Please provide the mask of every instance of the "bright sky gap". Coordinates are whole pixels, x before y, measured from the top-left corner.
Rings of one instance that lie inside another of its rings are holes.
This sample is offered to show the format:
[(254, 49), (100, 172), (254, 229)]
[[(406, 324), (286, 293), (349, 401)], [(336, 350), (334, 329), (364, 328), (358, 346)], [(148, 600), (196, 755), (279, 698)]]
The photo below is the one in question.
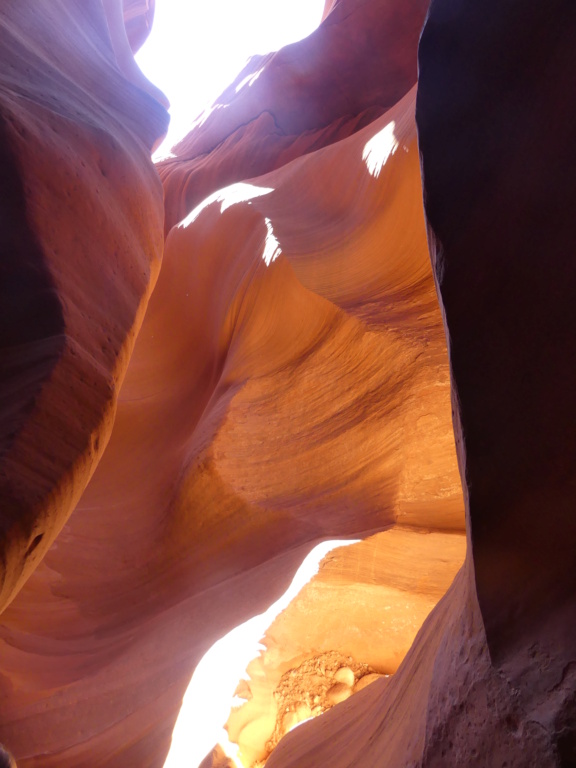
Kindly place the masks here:
[(252, 55), (269, 53), (307, 36), (319, 25), (324, 7), (324, 0), (242, 0), (211, 0), (207, 2), (195, 2), (191, 0), (157, 0), (154, 22), (150, 36), (136, 57), (139, 65), (145, 75), (167, 95), (171, 103), (171, 127), (159, 154), (166, 154), (171, 146), (185, 136), (195, 118), (232, 82)]

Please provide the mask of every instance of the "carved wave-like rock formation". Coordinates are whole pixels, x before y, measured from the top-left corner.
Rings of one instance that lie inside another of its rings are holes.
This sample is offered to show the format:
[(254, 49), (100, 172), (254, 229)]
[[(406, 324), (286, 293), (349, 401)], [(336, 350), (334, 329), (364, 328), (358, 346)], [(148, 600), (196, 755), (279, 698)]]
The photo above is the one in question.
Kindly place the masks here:
[[(253, 61), (155, 173), (148, 154), (166, 129), (165, 97), (135, 71), (127, 51), (140, 45), (153, 18), (154, 2), (124, 2), (125, 30), (112, 0), (9, 2), (0, 10), (2, 199), (0, 532), (3, 613), (0, 619), (0, 737), (24, 768), (158, 768), (164, 763), (184, 693), (196, 664), (216, 639), (278, 598), (311, 546), (325, 539), (364, 538), (325, 560), (318, 575), (267, 631), (262, 655), (249, 666), (244, 706), (232, 712), (227, 728), (246, 766), (310, 768), (317, 766), (571, 766), (576, 748), (575, 709), (572, 347), (575, 275), (570, 254), (574, 212), (571, 78), (576, 13), (566, 0), (544, 9), (533, 0), (505, 6), (446, 1), (327, 0), (322, 25), (308, 39)], [(230, 765), (218, 746), (203, 765)]]

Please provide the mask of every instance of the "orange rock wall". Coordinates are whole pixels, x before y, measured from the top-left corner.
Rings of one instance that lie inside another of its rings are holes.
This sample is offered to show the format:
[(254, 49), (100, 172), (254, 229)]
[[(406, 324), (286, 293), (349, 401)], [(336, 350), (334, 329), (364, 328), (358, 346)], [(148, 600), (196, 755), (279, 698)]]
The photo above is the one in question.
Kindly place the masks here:
[[(51, 734), (49, 765), (74, 765), (89, 754), (104, 765), (158, 765), (193, 667), (216, 638), (278, 596), (303, 552), (320, 538), (367, 533), (399, 522), (447, 530), (461, 530), (462, 513), (450, 424), (449, 393), (443, 337), (426, 250), (414, 125), (414, 91), (392, 113), (349, 139), (340, 151), (335, 144), (258, 180), (223, 191), (192, 214), (167, 240), (163, 264), (123, 385), (113, 433), (106, 452), (71, 520), (12, 608), (4, 614), (5, 652), (10, 661), (5, 707), (22, 712), (5, 737), (17, 752), (41, 748), (32, 731)], [(91, 712), (90, 729), (80, 745), (69, 746), (78, 715), (72, 703), (84, 699)], [(393, 154), (369, 155), (366, 146), (376, 136), (389, 136), (393, 119), (398, 147)], [(28, 713), (16, 680), (22, 676), (32, 698), (52, 697), (41, 713)], [(415, 482), (409, 468), (425, 448), (429, 444), (426, 483)], [(389, 234), (384, 258), (379, 245), (385, 232)], [(382, 205), (394, 184), (394, 203)], [(30, 656), (39, 659), (31, 673)], [(48, 648), (61, 659), (56, 666)]]
[(261, 641), (264, 649), (247, 667), (248, 679), (240, 684), (237, 694), (247, 702), (232, 710), (226, 726), (229, 740), (239, 746), (239, 758), (244, 766), (266, 760), (281, 738), (299, 724), (328, 710), (378, 680), (391, 682), (423, 622), (450, 586), (464, 559), (466, 543), (463, 535), (424, 532), (397, 526), (350, 546), (335, 549), (321, 562), (319, 571), (269, 627)]
[[(348, 31), (357, 42), (381, 15), (380, 40), (391, 42), (383, 59), (392, 72), (401, 67), (400, 86), (362, 68), (326, 101), (328, 112), (310, 115), (310, 127), (352, 120), (354, 127), (314, 153), (304, 148), (292, 163), (265, 162), (271, 173), (257, 179), (242, 159), (236, 172), (241, 183), (208, 197), (219, 186), (218, 175), (194, 194), (206, 201), (193, 212), (185, 198), (167, 188), (167, 216), (187, 219), (169, 233), (160, 275), (145, 315), (123, 383), (110, 441), (89, 485), (58, 539), (2, 619), (2, 739), (14, 750), (21, 766), (159, 766), (167, 751), (172, 727), (194, 666), (216, 638), (279, 596), (304, 553), (321, 538), (367, 534), (397, 524), (454, 532), (462, 530), (462, 505), (451, 433), (447, 360), (426, 245), (414, 119), (415, 42), (419, 26), (407, 9), (402, 16), (387, 2), (379, 10), (353, 3), (346, 33), (342, 7), (336, 6), (332, 23), (307, 44), (324, 71), (354, 69), (358, 48), (341, 44)], [(237, 131), (232, 123), (199, 126), (192, 146), (215, 147), (211, 162), (217, 170), (222, 130)], [(290, 83), (294, 118), (299, 95), (318, 112), (321, 78), (315, 76), (309, 90)], [(357, 115), (363, 110), (390, 106), (406, 93), (399, 104), (365, 127)], [(255, 109), (248, 90), (232, 109), (241, 118)], [(282, 120), (295, 135), (309, 124), (291, 122), (289, 109)], [(261, 78), (264, 85), (280, 65), (273, 56)], [(276, 84), (260, 92), (273, 100), (264, 113), (273, 114)], [(245, 138), (243, 151), (255, 152), (261, 137)]]
[[(232, 86), (159, 169), (166, 191), (166, 246), (161, 270), (161, 190), (147, 153), (165, 128), (165, 111), (120, 74), (100, 2), (4, 3), (0, 16), (3, 257), (0, 339), (3, 349), (0, 474), (4, 611), (0, 620), (0, 736), (25, 768), (162, 766), (181, 700), (194, 667), (214, 640), (280, 595), (305, 553), (320, 539), (380, 533), (373, 591), (383, 596), (402, 583), (413, 619), (354, 643), (337, 621), (331, 631), (341, 650), (391, 676), (374, 682), (282, 739), (266, 763), (271, 768), (329, 766), (499, 766), (569, 768), (574, 762), (574, 508), (572, 402), (574, 277), (571, 255), (574, 194), (571, 79), (576, 18), (572, 4), (432, 2), (420, 46), (417, 143), (415, 120), (416, 47), (427, 3), (327, 2), (322, 27), (305, 41), (249, 63), (242, 89)], [(262, 687), (265, 696), (299, 658), (336, 651), (298, 626), (296, 603), (273, 629), (286, 637)], [(464, 565), (407, 650), (418, 624), (446, 587), (463, 557), (463, 506), (453, 442), (453, 415), (465, 494), (469, 547)], [(362, 589), (372, 538), (347, 556), (348, 589)], [(147, 18), (154, 5), (125, 3), (125, 19)], [(244, 750), (259, 760), (257, 739), (245, 739)], [(422, 208), (421, 161), (429, 238)], [(299, 606), (313, 603), (311, 586)]]
[(574, 484), (565, 464), (575, 452), (571, 394), (575, 266), (568, 256), (573, 242), (574, 196), (572, 117), (575, 105), (569, 83), (573, 66), (576, 16), (571, 3), (494, 5), (433, 1), (420, 43), (417, 117), (431, 252), (449, 340), (457, 444), (466, 497), (469, 546), (467, 562), (444, 599), (429, 616), (397, 674), (387, 683), (377, 682), (315, 722), (305, 724), (285, 738), (266, 764), (271, 768), (365, 765), (407, 766), (501, 766), (566, 768), (575, 763), (576, 617), (574, 598)]

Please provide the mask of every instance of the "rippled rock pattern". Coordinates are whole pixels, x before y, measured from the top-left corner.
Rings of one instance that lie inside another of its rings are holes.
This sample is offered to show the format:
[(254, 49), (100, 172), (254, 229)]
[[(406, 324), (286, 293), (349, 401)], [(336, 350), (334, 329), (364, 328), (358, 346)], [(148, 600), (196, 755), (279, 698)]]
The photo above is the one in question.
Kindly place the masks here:
[[(576, 15), (570, 3), (432, 1), (420, 44), (418, 93), (416, 51), (427, 2), (327, 0), (322, 25), (309, 39), (253, 61), (158, 170), (165, 190), (165, 245), (161, 269), (162, 196), (148, 153), (167, 127), (162, 95), (135, 74), (125, 50), (140, 46), (153, 15), (154, 2), (125, 1), (126, 34), (114, 24), (110, 1), (5, 2), (0, 13), (3, 256), (0, 340), (3, 355), (0, 465), (4, 611), (0, 620), (0, 737), (24, 768), (161, 768), (193, 668), (216, 639), (278, 598), (306, 553), (322, 539), (351, 537), (365, 540), (326, 559), (318, 575), (266, 632), (264, 653), (249, 666), (245, 705), (231, 714), (228, 731), (245, 765), (274, 767), (534, 766), (568, 768), (574, 763), (574, 440), (572, 399), (574, 327), (572, 88)], [(231, 766), (216, 745), (203, 766)]]
[(0, 313), (1, 379), (0, 488), (2, 523), (0, 530), (0, 605), (7, 605), (48, 549), (75, 506), (105, 447), (113, 422), (116, 399), (161, 257), (162, 193), (146, 153), (166, 125), (165, 111), (124, 79), (116, 66), (109, 44), (105, 18), (97, 3), (55, 2), (6, 2), (0, 13), (0, 150), (2, 154), (2, 248)]
[(576, 107), (570, 83), (574, 64), (575, 8), (568, 2), (555, 2), (544, 9), (539, 3), (456, 3), (434, 0), (421, 38), (417, 116), (431, 254), (448, 333), (457, 446), (465, 491), (469, 548), (465, 565), (447, 594), (430, 615), (398, 671), (385, 687), (377, 682), (318, 721), (304, 725), (281, 742), (266, 767), (377, 766), (384, 757), (386, 766), (497, 766), (569, 768), (576, 760), (576, 615), (573, 556), (576, 540), (574, 518), (575, 485), (570, 466), (575, 453), (573, 398), (575, 265), (571, 256), (575, 197), (573, 119)]

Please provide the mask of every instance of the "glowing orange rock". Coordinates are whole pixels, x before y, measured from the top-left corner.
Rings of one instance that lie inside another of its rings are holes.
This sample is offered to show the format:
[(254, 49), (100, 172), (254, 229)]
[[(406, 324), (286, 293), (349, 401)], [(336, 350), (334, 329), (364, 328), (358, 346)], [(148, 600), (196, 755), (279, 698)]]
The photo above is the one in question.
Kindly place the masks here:
[[(466, 492), (470, 545), (464, 567), (424, 624), (393, 677), (374, 679), (368, 669), (395, 671), (420, 620), (446, 586), (462, 552), (462, 504), (453, 450), (445, 340), (428, 260), (413, 113), (416, 40), (427, 3), (326, 2), (322, 29), (297, 46), (251, 63), (243, 89), (227, 91), (221, 105), (179, 147), (176, 160), (162, 166), (170, 225), (165, 262), (144, 318), (160, 252), (160, 192), (146, 154), (165, 126), (165, 111), (121, 75), (128, 39), (98, 2), (5, 2), (1, 15), (3, 261), (0, 339), (3, 347), (1, 460), (3, 601), (12, 598), (61, 529), (58, 539), (2, 617), (0, 632), (2, 737), (25, 768), (156, 767), (162, 762), (189, 674), (213, 640), (276, 597), (311, 544), (326, 537), (381, 533), (382, 549), (374, 550), (383, 595), (404, 579), (410, 622), (388, 625), (390, 637), (351, 641), (347, 625), (334, 621), (331, 632), (342, 650), (329, 649), (296, 614), (312, 601), (314, 584), (275, 625), (296, 636), (297, 656), (267, 666), (283, 685), (282, 739), (267, 762), (268, 768), (367, 767), (516, 765), (520, 768), (569, 768), (575, 756), (574, 464), (574, 182), (573, 91), (575, 11), (568, 2), (506, 4), (434, 0), (422, 40), (418, 116), (432, 257), (450, 339), (456, 433)], [(236, 728), (249, 760), (259, 759), (262, 737), (280, 721), (273, 706)], [(313, 681), (320, 701), (289, 699), (286, 664), (310, 678), (310, 651), (331, 679)], [(365, 585), (370, 539), (345, 559), (349, 585)], [(293, 727), (325, 705), (334, 705), (322, 718)], [(433, 559), (424, 545), (442, 541), (446, 548)], [(146, 18), (142, 0), (123, 8)], [(63, 525), (93, 471), (92, 479), (72, 517)], [(206, 764), (229, 763), (216, 748)], [(116, 394), (124, 377), (116, 421), (112, 429)], [(346, 609), (362, 624), (362, 604)], [(338, 574), (332, 573), (325, 591), (337, 590)], [(403, 540), (404, 560), (391, 544)], [(430, 564), (430, 586), (419, 569)]]
[(560, 2), (544, 9), (533, 1), (520, 6), (438, 1), (433, 3), (420, 44), (418, 114), (419, 136), (432, 257), (447, 328), (454, 389), (455, 428), (466, 498), (469, 546), (466, 562), (448, 593), (429, 616), (396, 675), (385, 684), (377, 682), (329, 712), (322, 721), (304, 724), (281, 742), (267, 764), (268, 768), (372, 766), (385, 763), (387, 767), (503, 766), (568, 768), (576, 756), (576, 619), (574, 553), (576, 545), (574, 514), (576, 490), (571, 467), (576, 451), (573, 389), (576, 270), (572, 256), (576, 207), (573, 74), (575, 62), (576, 14), (571, 4)]
[[(20, 713), (6, 728), (6, 741), (18, 755), (43, 755), (43, 766), (74, 766), (86, 758), (108, 765), (156, 765), (168, 748), (171, 729), (192, 670), (213, 641), (279, 595), (303, 554), (320, 538), (370, 533), (396, 523), (456, 532), (462, 529), (462, 507), (452, 436), (444, 340), (427, 251), (422, 209), (412, 92), (384, 118), (352, 136), (250, 183), (236, 185), (206, 201), (167, 240), (163, 264), (122, 388), (113, 435), (85, 495), (51, 551), (4, 617), (2, 654), (8, 668), (3, 698), (5, 711)], [(72, 743), (80, 700), (91, 710), (81, 743)], [(28, 708), (28, 701), (44, 700), (42, 711)], [(416, 470), (422, 456), (428, 457), (424, 472)]]
[[(84, 28), (105, 46), (89, 48), (112, 80), (102, 76), (103, 100), (116, 93), (121, 103), (111, 117), (89, 88), (82, 127), (105, 110), (101, 124), (53, 146), (46, 138), (46, 111), (24, 162), (35, 190), (28, 195), (54, 259), (38, 257), (48, 276), (38, 293), (55, 285), (61, 316), (48, 304), (35, 327), (74, 338), (76, 355), (101, 379), (61, 365), (60, 348), (40, 371), (37, 391), (57, 409), (59, 438), (77, 451), (51, 471), (42, 417), (25, 423), (42, 426), (27, 442), (42, 474), (50, 536), (55, 535), (93, 470), (90, 483), (54, 545), (2, 617), (0, 631), (2, 736), (25, 768), (41, 761), (43, 768), (75, 768), (80, 764), (149, 768), (161, 764), (191, 671), (214, 640), (280, 595), (303, 555), (321, 538), (368, 535), (390, 527), (432, 530), (433, 541), (450, 540), (442, 585), (461, 556), (463, 509), (453, 444), (445, 340), (427, 250), (414, 119), (415, 46), (426, 3), (414, 1), (398, 13), (394, 3), (336, 3), (321, 30), (299, 46), (266, 58), (261, 74), (184, 142), (191, 154), (163, 167), (169, 223), (185, 219), (170, 231), (158, 281), (143, 317), (159, 250), (159, 195), (145, 154), (164, 125), (161, 107), (125, 81), (127, 38), (117, 24), (118, 3), (106, 4), (115, 65), (100, 6), (74, 6), (70, 29), (57, 27), (74, 51)], [(440, 589), (419, 600), (411, 582), (413, 618), (365, 669), (351, 660), (338, 666), (324, 694), (335, 712), (372, 697), (378, 681), (349, 698), (368, 669), (394, 668)], [(85, 161), (78, 194), (64, 209), (59, 186), (49, 187), (55, 168), (68, 175)], [(301, 702), (284, 731), (314, 712), (314, 703)], [(78, 56), (78, 92), (70, 104), (83, 103), (84, 52)], [(206, 178), (193, 193), (195, 164), (205, 154)], [(108, 448), (94, 470), (112, 426), (115, 393), (123, 382)], [(377, 57), (368, 62), (358, 40), (369, 41)], [(391, 532), (415, 543), (420, 533)], [(106, 146), (115, 151), (113, 168), (106, 164)], [(280, 128), (281, 140), (275, 138), (268, 113)], [(52, 118), (59, 130), (74, 119)], [(44, 96), (60, 97), (40, 80)], [(9, 415), (25, 413), (17, 399)], [(50, 9), (65, 15), (64, 0)], [(35, 549), (39, 557), (48, 543), (48, 536)], [(159, 119), (149, 124), (138, 108)], [(94, 257), (114, 253), (112, 264)], [(228, 179), (241, 182), (217, 192)], [(269, 151), (260, 139), (271, 134)], [(227, 760), (214, 751), (212, 763)]]
[(465, 537), (442, 533), (427, 533), (396, 527), (350, 546), (333, 550), (320, 565), (319, 572), (272, 624), (262, 640), (264, 651), (248, 667), (249, 680), (242, 684), (242, 698), (248, 699), (243, 706), (234, 708), (227, 723), (228, 739), (239, 745), (239, 758), (246, 767), (266, 759), (284, 735), (302, 722), (322, 714), (372, 683), (395, 673), (427, 615), (449, 587), (464, 558)]

